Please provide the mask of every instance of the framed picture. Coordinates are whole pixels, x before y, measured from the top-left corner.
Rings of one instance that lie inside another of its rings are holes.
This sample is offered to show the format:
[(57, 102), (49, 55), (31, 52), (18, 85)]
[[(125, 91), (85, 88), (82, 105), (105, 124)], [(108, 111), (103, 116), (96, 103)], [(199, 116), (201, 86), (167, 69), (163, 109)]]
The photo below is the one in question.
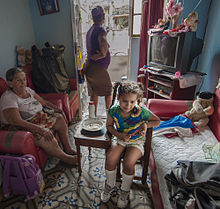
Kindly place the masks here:
[(41, 15), (45, 15), (57, 12), (59, 12), (59, 9), (58, 0), (37, 0), (40, 12)]

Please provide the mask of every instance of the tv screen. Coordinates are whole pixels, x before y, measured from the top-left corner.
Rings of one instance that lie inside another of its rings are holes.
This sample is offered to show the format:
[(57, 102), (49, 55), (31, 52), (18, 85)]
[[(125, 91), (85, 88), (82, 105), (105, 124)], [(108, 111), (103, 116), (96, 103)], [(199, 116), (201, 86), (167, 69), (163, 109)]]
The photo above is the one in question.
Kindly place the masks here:
[(173, 37), (169, 36), (165, 34), (161, 33), (154, 34), (149, 36), (148, 49), (148, 67), (158, 71), (166, 71), (172, 73), (179, 71), (183, 74), (189, 71), (192, 63), (193, 59), (201, 53), (203, 43), (201, 39), (196, 38), (196, 32), (188, 32), (186, 33), (180, 33)]
[(175, 59), (178, 47), (177, 41), (178, 43), (178, 37), (172, 38), (174, 37), (164, 36), (156, 36), (152, 38), (151, 46), (151, 50), (150, 54), (151, 58), (150, 57), (151, 62), (172, 67), (175, 67), (176, 65)]

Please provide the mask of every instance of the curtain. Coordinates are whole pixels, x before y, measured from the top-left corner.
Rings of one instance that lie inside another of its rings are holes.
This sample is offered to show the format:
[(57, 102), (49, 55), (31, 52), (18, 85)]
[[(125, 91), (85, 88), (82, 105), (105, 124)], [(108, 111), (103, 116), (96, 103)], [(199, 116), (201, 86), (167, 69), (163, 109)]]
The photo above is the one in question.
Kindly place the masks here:
[[(139, 65), (138, 69), (142, 68), (145, 65), (147, 65), (147, 60), (148, 40), (148, 30), (154, 26), (159, 18), (163, 18), (163, 8), (164, 0), (146, 0), (144, 1), (142, 21), (141, 36), (140, 41), (139, 60)], [(142, 82), (144, 86), (146, 89), (147, 77), (143, 78), (138, 78), (138, 82)], [(138, 70), (138, 75), (142, 74), (143, 73)]]

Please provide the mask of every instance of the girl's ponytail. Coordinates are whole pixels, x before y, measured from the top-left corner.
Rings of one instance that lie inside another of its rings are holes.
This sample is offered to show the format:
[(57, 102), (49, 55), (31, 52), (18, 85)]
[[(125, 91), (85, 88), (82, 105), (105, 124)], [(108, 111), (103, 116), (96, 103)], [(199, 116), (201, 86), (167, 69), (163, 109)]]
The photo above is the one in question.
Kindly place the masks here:
[(110, 107), (112, 107), (114, 104), (117, 93), (118, 88), (121, 84), (121, 82), (117, 82), (114, 84), (113, 91), (113, 95), (112, 102)]

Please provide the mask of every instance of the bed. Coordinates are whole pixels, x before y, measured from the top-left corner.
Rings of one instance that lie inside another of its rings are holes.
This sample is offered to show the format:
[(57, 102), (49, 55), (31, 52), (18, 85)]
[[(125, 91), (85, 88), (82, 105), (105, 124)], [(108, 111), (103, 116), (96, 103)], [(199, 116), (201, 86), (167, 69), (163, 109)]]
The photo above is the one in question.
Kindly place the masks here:
[[(214, 145), (220, 141), (220, 90), (217, 90), (214, 104), (215, 108), (215, 112), (211, 117), (208, 126), (200, 129), (199, 133), (194, 134), (192, 137), (185, 137), (181, 138), (176, 136), (177, 137), (168, 138), (163, 135), (156, 136), (152, 138), (152, 144), (151, 155), (149, 164), (149, 168), (151, 177), (152, 193), (154, 204), (155, 209), (172, 209), (169, 199), (169, 195), (164, 176), (170, 172), (171, 168), (175, 166), (178, 160), (206, 161), (207, 161), (207, 157), (204, 150), (205, 147)], [(148, 108), (153, 112), (163, 119), (167, 119), (184, 112), (189, 109), (192, 102), (191, 101), (175, 100), (150, 99), (148, 102)], [(164, 106), (161, 109), (161, 103)]]

